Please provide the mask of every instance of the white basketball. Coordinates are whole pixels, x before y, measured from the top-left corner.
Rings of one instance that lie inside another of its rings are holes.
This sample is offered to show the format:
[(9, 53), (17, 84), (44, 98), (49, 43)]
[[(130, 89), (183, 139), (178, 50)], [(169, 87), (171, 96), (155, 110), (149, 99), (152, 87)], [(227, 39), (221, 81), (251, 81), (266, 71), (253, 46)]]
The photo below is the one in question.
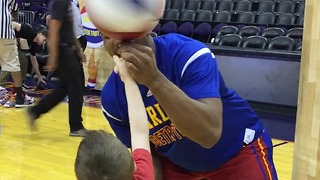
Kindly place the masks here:
[(151, 31), (157, 25), (163, 14), (165, 6), (165, 0), (84, 0), (86, 10), (89, 17), (91, 21), (101, 33), (107, 36), (112, 38), (125, 40), (130, 39), (134, 39), (143, 36)]

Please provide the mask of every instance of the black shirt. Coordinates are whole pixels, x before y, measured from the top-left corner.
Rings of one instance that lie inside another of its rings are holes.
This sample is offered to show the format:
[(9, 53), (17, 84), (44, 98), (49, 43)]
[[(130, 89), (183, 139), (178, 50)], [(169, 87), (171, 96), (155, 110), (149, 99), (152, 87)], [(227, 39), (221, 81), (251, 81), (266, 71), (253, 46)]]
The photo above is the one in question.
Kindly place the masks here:
[(37, 43), (33, 41), (37, 34), (29, 24), (21, 24), (21, 28), (20, 31), (15, 31), (16, 36), (17, 38), (21, 38), (26, 39), (29, 47), (29, 51), (31, 55), (35, 56), (37, 47), (38, 45)]
[(72, 9), (71, 5), (70, 0), (52, 0), (50, 6), (49, 10), (51, 15), (51, 19), (62, 21), (62, 25), (60, 31), (60, 43), (75, 44), (75, 37), (73, 29), (73, 18)]

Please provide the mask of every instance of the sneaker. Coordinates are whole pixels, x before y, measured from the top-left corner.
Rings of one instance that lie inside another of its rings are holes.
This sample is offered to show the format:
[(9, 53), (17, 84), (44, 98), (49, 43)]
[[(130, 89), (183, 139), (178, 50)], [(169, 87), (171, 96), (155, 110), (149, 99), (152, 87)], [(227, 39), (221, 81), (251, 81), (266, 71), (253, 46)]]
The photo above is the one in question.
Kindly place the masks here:
[(29, 86), (24, 83), (22, 85), (22, 89), (25, 90), (31, 89)]
[(36, 129), (35, 123), (36, 119), (40, 116), (38, 116), (34, 113), (32, 111), (32, 107), (28, 107), (26, 110), (26, 112), (28, 120), (28, 124), (31, 129), (34, 130)]
[(70, 131), (69, 135), (73, 137), (82, 137), (86, 136), (86, 134), (88, 130), (84, 128), (81, 129), (76, 131)]
[(4, 107), (8, 108), (15, 107), (16, 103), (16, 92), (15, 94), (11, 96), (9, 100), (4, 104)]
[(31, 106), (35, 103), (35, 99), (31, 97), (26, 94), (25, 93), (25, 97), (24, 102), (16, 102), (15, 105), (16, 108), (19, 108)]
[(1, 89), (0, 92), (0, 99), (1, 99), (9, 92), (5, 89)]
[(4, 97), (0, 99), (0, 106), (5, 104), (6, 102), (10, 100), (11, 96), (13, 96), (13, 92), (11, 91), (10, 91), (6, 93)]

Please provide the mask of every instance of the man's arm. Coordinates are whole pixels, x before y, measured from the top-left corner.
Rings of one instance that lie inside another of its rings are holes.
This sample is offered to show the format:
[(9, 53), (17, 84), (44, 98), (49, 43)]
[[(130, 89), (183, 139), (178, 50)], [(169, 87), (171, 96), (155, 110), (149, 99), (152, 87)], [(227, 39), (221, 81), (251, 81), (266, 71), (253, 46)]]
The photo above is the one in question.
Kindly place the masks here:
[[(205, 148), (210, 148), (216, 144), (220, 138), (222, 131), (222, 101), (218, 98), (206, 98), (195, 100), (191, 98), (163, 75), (157, 67), (153, 51), (150, 47), (137, 44), (122, 44), (120, 48), (116, 51), (121, 55), (121, 57), (132, 64), (129, 67), (130, 72), (135, 80), (140, 84), (147, 86), (167, 114), (174, 125), (182, 134)], [(189, 79), (197, 78), (199, 80), (191, 83), (197, 83), (193, 86), (199, 89), (196, 84), (200, 81), (205, 84), (212, 81), (219, 80), (217, 70), (215, 70), (214, 75), (216, 79), (212, 79), (212, 74), (209, 72), (204, 72), (208, 74), (195, 73), (191, 74)], [(215, 62), (215, 61), (208, 52), (205, 62)], [(215, 92), (218, 85), (212, 86), (209, 87), (215, 88)], [(210, 64), (202, 64), (206, 66)]]
[(45, 83), (43, 79), (42, 80), (42, 76), (39, 69), (39, 66), (36, 56), (30, 54), (30, 59), (33, 69), (36, 74), (38, 78), (38, 84), (39, 82), (43, 82)]
[(49, 37), (49, 56), (46, 67), (44, 68), (48, 71), (53, 71), (56, 69), (57, 65), (57, 60), (59, 53), (59, 45), (60, 29), (62, 25), (62, 21), (56, 20), (57, 19), (52, 19), (51, 21), (50, 19)]
[(84, 53), (83, 47), (81, 45), (79, 41), (75, 36), (74, 39), (75, 37), (75, 42), (76, 50), (78, 54), (78, 55), (83, 63), (86, 63), (86, 57)]
[(12, 26), (14, 30), (19, 32), (21, 29), (21, 24), (17, 22), (14, 22), (13, 20), (12, 25)]
[(216, 98), (207, 98), (196, 100), (190, 98), (180, 89), (161, 74), (158, 79), (154, 81), (154, 83), (149, 85), (148, 87), (155, 97), (159, 103), (164, 108), (170, 119), (175, 126), (181, 133), (202, 146), (206, 148), (210, 148), (215, 145), (220, 138), (222, 131), (222, 103), (220, 99)]

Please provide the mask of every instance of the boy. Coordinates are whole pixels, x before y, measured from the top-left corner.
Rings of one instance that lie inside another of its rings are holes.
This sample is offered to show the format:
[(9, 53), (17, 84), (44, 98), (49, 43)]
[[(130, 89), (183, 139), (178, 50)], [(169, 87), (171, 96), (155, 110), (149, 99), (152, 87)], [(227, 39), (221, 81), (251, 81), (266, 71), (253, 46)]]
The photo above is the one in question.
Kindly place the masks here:
[(149, 180), (154, 179), (154, 172), (149, 142), (149, 133), (147, 116), (145, 111), (143, 102), (137, 85), (127, 70), (128, 63), (114, 55), (114, 60), (116, 64), (115, 68), (115, 72), (120, 75), (121, 79), (125, 85), (125, 90), (127, 101), (130, 123), (130, 127), (132, 147), (132, 157), (126, 146), (119, 140), (111, 134), (100, 131), (89, 131), (79, 146), (75, 164), (75, 171), (78, 180), (88, 180), (93, 179), (97, 180), (102, 179), (113, 179), (117, 180), (119, 179), (124, 180), (129, 179), (142, 180)]

